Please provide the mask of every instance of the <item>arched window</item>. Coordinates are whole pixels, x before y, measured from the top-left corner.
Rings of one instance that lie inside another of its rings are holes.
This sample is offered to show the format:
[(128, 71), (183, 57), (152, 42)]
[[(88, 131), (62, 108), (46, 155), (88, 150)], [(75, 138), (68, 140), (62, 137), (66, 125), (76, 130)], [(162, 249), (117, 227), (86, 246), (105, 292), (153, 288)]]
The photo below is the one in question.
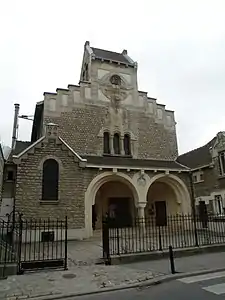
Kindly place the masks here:
[(103, 150), (104, 154), (110, 154), (110, 143), (109, 145), (110, 141), (109, 134), (108, 132), (104, 132), (104, 139), (103, 144), (104, 142), (103, 146), (104, 148)]
[(131, 155), (131, 149), (130, 140), (130, 136), (127, 134), (125, 134), (124, 137), (124, 151), (125, 155)]
[(53, 159), (49, 159), (44, 162), (43, 166), (42, 185), (42, 200), (58, 200), (58, 191), (59, 171), (59, 166), (57, 161)]
[(114, 154), (120, 154), (120, 137), (118, 133), (115, 133), (114, 136), (113, 140)]

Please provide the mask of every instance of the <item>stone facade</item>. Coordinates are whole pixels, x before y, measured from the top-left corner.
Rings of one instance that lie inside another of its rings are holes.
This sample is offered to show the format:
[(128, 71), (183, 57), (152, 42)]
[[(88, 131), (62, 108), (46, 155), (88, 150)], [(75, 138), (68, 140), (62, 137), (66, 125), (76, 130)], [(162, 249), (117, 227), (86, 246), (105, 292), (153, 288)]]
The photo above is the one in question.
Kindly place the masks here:
[[(67, 214), (70, 228), (84, 228), (84, 206), (83, 195), (86, 188), (84, 184), (84, 173), (81, 167), (80, 168), (78, 159), (75, 161), (74, 157), (66, 147), (53, 141), (46, 143), (42, 142), (41, 146), (34, 149), (33, 153), (28, 153), (26, 158), (22, 158), (20, 163), (17, 166), (16, 200), (16, 210), (22, 212), (25, 218), (39, 218), (46, 219), (50, 217), (56, 219), (64, 219)], [(45, 160), (51, 158), (56, 159), (59, 164), (59, 196), (58, 201), (48, 201), (48, 199), (42, 199), (41, 195), (42, 191), (42, 180), (43, 164)]]
[(211, 141), (202, 147), (191, 151), (182, 155), (178, 157), (178, 161), (192, 168), (194, 190), (197, 208), (199, 204), (199, 201), (204, 201), (207, 206), (209, 212), (214, 213), (225, 213), (225, 171), (224, 167), (225, 165), (222, 161), (220, 157), (222, 153), (225, 153), (225, 132), (219, 132)]
[[(84, 59), (82, 67), (88, 62), (89, 76), (84, 80), (81, 75), (80, 86), (68, 85), (68, 89), (57, 89), (55, 93), (44, 93), (43, 112), (42, 118), (45, 123), (52, 122), (59, 125), (60, 136), (75, 149), (80, 154), (102, 155), (103, 151), (103, 132), (108, 131), (112, 137), (116, 131), (120, 134), (121, 140), (126, 133), (130, 135), (131, 139), (132, 156), (136, 158), (169, 159), (175, 159), (178, 154), (174, 112), (166, 109), (164, 105), (157, 103), (156, 99), (147, 96), (146, 92), (138, 91), (137, 80), (137, 64), (129, 65), (116, 62), (96, 59), (91, 59), (92, 52), (87, 44), (84, 51)], [(121, 83), (119, 87), (111, 84), (110, 80), (115, 74), (120, 77)]]
[[(166, 214), (191, 213), (191, 196), (189, 168), (180, 164), (176, 161), (177, 151), (176, 124), (174, 118), (174, 112), (166, 109), (164, 105), (157, 103), (156, 99), (148, 97), (146, 92), (138, 91), (137, 78), (137, 64), (127, 54), (125, 50), (121, 53), (112, 52), (90, 47), (89, 43), (85, 43), (81, 74), (79, 86), (68, 85), (68, 89), (57, 89), (55, 93), (44, 93), (44, 100), (36, 104), (31, 142), (17, 142), (11, 156), (16, 172), (15, 200), (16, 210), (23, 213), (24, 218), (54, 218), (63, 219), (67, 214), (69, 225), (68, 238), (86, 238), (93, 235), (92, 224), (95, 211), (97, 215), (96, 229), (101, 228), (101, 217), (107, 212), (112, 212), (111, 208), (117, 206), (116, 212), (129, 223), (136, 217), (149, 218), (149, 212), (156, 214), (155, 206), (157, 202), (164, 203)], [(46, 190), (45, 179), (51, 190), (54, 180), (56, 195), (49, 194), (51, 199), (43, 199)], [(58, 168), (57, 172), (46, 175), (45, 166), (49, 160)], [(104, 153), (106, 141), (108, 146), (108, 152)]]

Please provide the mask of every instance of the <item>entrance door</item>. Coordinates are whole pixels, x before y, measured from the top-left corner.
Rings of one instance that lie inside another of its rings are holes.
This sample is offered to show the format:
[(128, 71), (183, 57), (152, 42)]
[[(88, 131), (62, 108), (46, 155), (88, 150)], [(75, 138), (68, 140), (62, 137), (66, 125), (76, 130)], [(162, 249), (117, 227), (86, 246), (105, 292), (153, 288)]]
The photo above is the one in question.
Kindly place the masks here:
[(132, 226), (132, 219), (131, 210), (130, 206), (131, 200), (130, 198), (109, 198), (109, 217), (113, 219), (114, 219), (116, 226), (121, 227), (128, 227)]
[(205, 202), (206, 201), (199, 201), (199, 218), (202, 223), (202, 227), (205, 228), (209, 227), (208, 226), (208, 219), (207, 208)]
[(156, 226), (167, 226), (167, 218), (166, 205), (166, 201), (156, 201), (155, 203), (156, 219)]

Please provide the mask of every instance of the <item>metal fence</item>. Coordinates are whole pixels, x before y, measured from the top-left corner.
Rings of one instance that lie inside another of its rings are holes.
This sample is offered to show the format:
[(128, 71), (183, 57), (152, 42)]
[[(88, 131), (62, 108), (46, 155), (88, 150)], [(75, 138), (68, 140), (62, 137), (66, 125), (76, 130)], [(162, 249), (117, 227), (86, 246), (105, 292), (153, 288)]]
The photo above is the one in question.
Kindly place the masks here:
[(135, 219), (132, 226), (128, 227), (120, 227), (116, 220), (105, 218), (103, 221), (103, 257), (108, 257), (118, 255), (156, 251), (168, 250), (169, 246), (171, 246), (175, 249), (195, 247), (206, 245), (221, 244), (225, 243), (225, 215), (196, 216), (190, 215), (169, 215), (164, 221), (164, 226), (156, 225), (159, 223), (156, 218), (152, 217), (146, 218), (139, 218)]
[(34, 219), (24, 220), (21, 215), (19, 218), (13, 221), (9, 220), (0, 222), (0, 264), (5, 265), (17, 263), (18, 267), (18, 273), (22, 273), (26, 270), (49, 268), (62, 268), (67, 269), (67, 217), (63, 220), (55, 220), (49, 219), (45, 220), (39, 219)]

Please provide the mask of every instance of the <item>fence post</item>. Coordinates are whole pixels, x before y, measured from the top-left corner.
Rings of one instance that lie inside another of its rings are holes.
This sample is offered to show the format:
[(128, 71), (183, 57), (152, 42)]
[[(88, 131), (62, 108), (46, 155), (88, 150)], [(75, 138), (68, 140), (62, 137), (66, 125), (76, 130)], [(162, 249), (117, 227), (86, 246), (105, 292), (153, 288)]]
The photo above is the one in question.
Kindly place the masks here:
[(162, 251), (162, 244), (161, 233), (160, 226), (158, 226), (159, 230), (159, 236), (158, 234), (159, 240), (159, 250)]
[[(68, 231), (67, 233), (68, 229), (67, 231), (68, 227), (68, 219), (66, 215), (65, 220), (65, 257), (64, 266), (64, 270), (68, 270), (67, 264), (67, 260), (68, 244), (68, 235), (67, 237)], [(61, 229), (62, 231), (62, 228)]]
[[(4, 263), (2, 277), (4, 279), (8, 278), (7, 277), (6, 275), (5, 277), (6, 266), (8, 258), (8, 238), (9, 226), (10, 222), (8, 221), (6, 224), (6, 233), (5, 244), (4, 251), (5, 249), (4, 258)], [(4, 229), (4, 226), (3, 227)], [(4, 235), (4, 232), (3, 233)]]
[(21, 261), (22, 245), (22, 237), (23, 225), (22, 214), (19, 214), (19, 236), (18, 247), (18, 251), (17, 256), (18, 254), (18, 259), (17, 263), (18, 265), (18, 269), (17, 274), (19, 275), (23, 274), (23, 270), (21, 268)]
[(111, 265), (109, 243), (109, 220), (107, 214), (106, 217), (103, 218), (102, 227), (102, 234), (103, 254), (103, 258), (105, 262), (105, 265)]
[(120, 255), (120, 246), (119, 233), (119, 229), (118, 225), (116, 225), (116, 229), (117, 239), (117, 255)]
[(189, 173), (189, 174), (191, 190), (191, 195), (192, 209), (194, 220), (194, 228), (195, 244), (197, 248), (199, 246), (198, 239), (197, 229), (196, 220), (196, 211), (195, 198), (194, 187), (193, 183), (192, 172)]
[(172, 246), (170, 244), (169, 249), (169, 256), (171, 269), (171, 273), (174, 274), (176, 273), (175, 269), (174, 258)]

